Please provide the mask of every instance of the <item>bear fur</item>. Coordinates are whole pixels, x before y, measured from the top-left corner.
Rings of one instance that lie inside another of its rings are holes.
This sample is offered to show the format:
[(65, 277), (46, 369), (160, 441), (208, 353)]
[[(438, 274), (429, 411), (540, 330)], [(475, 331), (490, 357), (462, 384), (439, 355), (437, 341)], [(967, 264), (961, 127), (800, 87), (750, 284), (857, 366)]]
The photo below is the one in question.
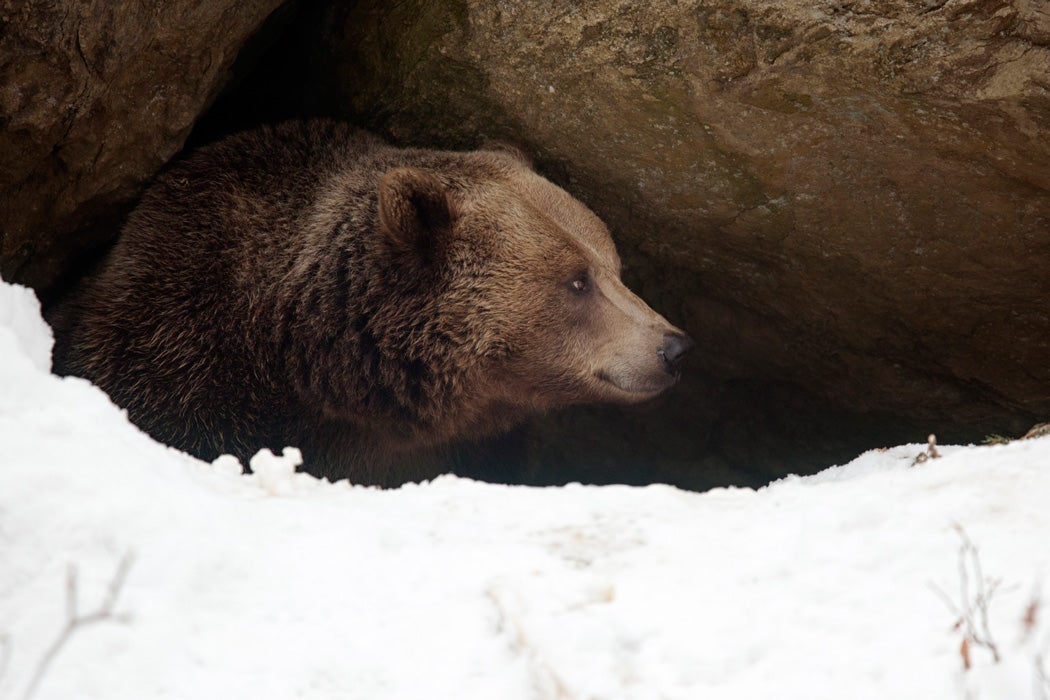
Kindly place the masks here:
[(259, 449), (296, 445), (304, 451), (304, 469), (318, 475), (386, 486), (437, 475), (443, 466), (427, 458), (440, 445), (502, 432), (532, 412), (588, 401), (632, 402), (652, 397), (673, 383), (687, 339), (619, 282), (620, 261), (605, 226), (585, 206), (534, 172), (528, 160), (512, 149), (453, 152), (397, 148), (353, 127), (329, 121), (291, 122), (236, 135), (198, 151), (171, 167), (147, 190), (102, 266), (50, 317), (56, 328), (55, 371), (89, 378), (128, 411), (129, 418), (156, 438), (207, 460), (229, 452), (244, 462)]

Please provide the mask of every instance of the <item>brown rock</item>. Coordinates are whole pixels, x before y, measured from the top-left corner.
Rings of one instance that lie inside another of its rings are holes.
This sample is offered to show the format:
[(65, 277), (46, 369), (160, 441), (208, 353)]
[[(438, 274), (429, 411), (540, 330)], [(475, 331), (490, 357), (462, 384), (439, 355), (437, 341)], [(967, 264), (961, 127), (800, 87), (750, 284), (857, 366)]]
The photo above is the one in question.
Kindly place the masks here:
[(280, 5), (281, 0), (143, 3), (126, 0), (95, 0), (77, 3), (1, 0), (0, 5), (0, 275), (42, 289), (52, 284), (76, 252), (115, 235), (114, 220), (142, 186), (181, 146), (193, 124), (224, 83), (233, 60), (248, 36)]

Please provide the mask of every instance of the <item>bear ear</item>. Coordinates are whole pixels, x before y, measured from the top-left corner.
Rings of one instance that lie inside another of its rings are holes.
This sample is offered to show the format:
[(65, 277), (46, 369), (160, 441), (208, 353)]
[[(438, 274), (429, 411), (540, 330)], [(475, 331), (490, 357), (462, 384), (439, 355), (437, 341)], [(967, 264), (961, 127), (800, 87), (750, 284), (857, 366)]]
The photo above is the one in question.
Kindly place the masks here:
[(508, 141), (497, 140), (487, 142), (482, 146), (482, 150), (494, 151), (508, 155), (516, 160), (529, 169), (535, 171), (535, 162), (527, 150), (520, 144)]
[(385, 173), (380, 180), (378, 191), (378, 203), (380, 228), (384, 236), (400, 251), (421, 253), (428, 261), (435, 257), (443, 234), (450, 226), (452, 221), (452, 208), (445, 188), (435, 175), (420, 169), (400, 166)]

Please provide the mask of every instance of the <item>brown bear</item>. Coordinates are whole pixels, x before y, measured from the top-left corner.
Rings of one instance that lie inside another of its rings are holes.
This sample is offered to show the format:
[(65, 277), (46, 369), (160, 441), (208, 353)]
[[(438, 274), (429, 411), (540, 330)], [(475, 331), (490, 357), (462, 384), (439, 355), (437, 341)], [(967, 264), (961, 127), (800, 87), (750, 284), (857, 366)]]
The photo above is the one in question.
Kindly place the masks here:
[(387, 486), (438, 475), (443, 465), (425, 457), (452, 440), (497, 434), (535, 411), (581, 402), (635, 402), (655, 396), (673, 383), (689, 339), (628, 290), (620, 280), (620, 260), (604, 224), (580, 202), (536, 173), (523, 155), (510, 149), (457, 152), (396, 148), (365, 132), (331, 121), (294, 122), (239, 134), (197, 151), (159, 176), (130, 216), (115, 246), (98, 270), (56, 314), (55, 371), (89, 378), (126, 409), (131, 419), (154, 437), (207, 460), (228, 452), (245, 461), (261, 447), (299, 446), (304, 453), (304, 469), (317, 475)]

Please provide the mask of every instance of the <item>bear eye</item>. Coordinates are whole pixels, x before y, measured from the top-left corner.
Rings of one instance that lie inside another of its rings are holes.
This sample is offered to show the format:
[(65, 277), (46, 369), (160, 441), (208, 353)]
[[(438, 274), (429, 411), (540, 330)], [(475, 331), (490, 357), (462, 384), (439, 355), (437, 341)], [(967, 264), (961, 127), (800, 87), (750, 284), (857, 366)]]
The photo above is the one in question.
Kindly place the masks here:
[(587, 293), (591, 287), (590, 277), (586, 269), (572, 278), (569, 283), (569, 287), (575, 294), (580, 295)]

